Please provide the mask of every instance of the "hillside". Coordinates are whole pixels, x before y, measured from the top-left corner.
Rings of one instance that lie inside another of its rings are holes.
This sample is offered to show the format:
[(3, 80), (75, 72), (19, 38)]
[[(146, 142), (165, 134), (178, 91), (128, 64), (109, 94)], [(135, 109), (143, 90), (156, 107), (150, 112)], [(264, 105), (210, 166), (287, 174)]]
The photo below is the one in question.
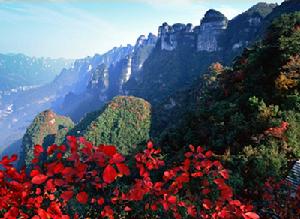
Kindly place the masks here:
[(22, 140), (22, 150), (20, 154), (20, 159), (18, 165), (20, 168), (25, 164), (28, 166), (30, 166), (33, 157), (34, 145), (40, 145), (45, 147), (55, 143), (56, 144), (62, 144), (65, 138), (65, 134), (72, 128), (73, 128), (74, 124), (69, 118), (62, 116), (57, 115), (53, 112), (49, 110), (46, 110), (35, 117), (31, 124), (27, 129), (25, 134)]
[[(300, 23), (300, 13), (284, 15), (273, 23), (263, 41), (244, 51), (242, 55), (236, 59), (231, 67), (224, 67), (219, 64), (212, 65), (208, 73), (201, 78), (189, 89), (178, 93), (172, 97), (173, 107), (167, 108), (162, 106), (161, 110), (154, 114), (154, 126), (159, 130), (163, 127), (167, 127), (161, 136), (159, 132), (155, 133), (160, 136), (161, 145), (166, 145), (165, 150), (178, 153), (181, 149), (181, 145), (186, 144), (205, 145), (216, 153), (223, 156), (230, 167), (234, 169), (234, 173), (239, 181), (239, 187), (255, 186), (259, 183), (263, 182), (269, 177), (284, 177), (293, 162), (300, 158), (300, 137), (299, 132), (300, 128), (299, 87), (300, 79), (299, 74), (300, 32), (298, 27)], [(236, 170), (236, 166), (240, 167)]]
[(151, 122), (151, 107), (149, 103), (142, 99), (130, 96), (118, 96), (108, 103), (101, 111), (97, 111), (87, 115), (67, 134), (70, 135), (84, 136), (88, 140), (96, 145), (102, 144), (117, 145), (119, 152), (120, 150), (123, 154), (127, 154), (138, 145), (145, 142), (149, 139), (150, 126)]

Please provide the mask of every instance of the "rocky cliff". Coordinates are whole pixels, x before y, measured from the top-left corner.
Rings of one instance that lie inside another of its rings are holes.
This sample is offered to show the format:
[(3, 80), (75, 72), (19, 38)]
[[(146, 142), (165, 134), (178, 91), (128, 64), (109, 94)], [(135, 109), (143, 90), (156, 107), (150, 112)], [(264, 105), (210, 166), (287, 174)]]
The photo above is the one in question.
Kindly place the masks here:
[(75, 62), (74, 68), (69, 70), (66, 74), (68, 78), (73, 76), (72, 88), (68, 88), (70, 91), (65, 97), (57, 101), (54, 105), (55, 109), (61, 114), (69, 116), (75, 121), (79, 121), (83, 117), (85, 113), (96, 110), (103, 106), (107, 101), (111, 100), (114, 96), (125, 93), (123, 87), (130, 78), (134, 78), (138, 80), (140, 71), (142, 68), (144, 63), (156, 45), (157, 37), (151, 33), (147, 36), (141, 35), (137, 40), (135, 46), (128, 45), (124, 47), (115, 48), (107, 53), (88, 58)]
[(197, 40), (197, 51), (205, 51), (212, 52), (217, 51), (221, 49), (218, 42), (218, 39), (221, 34), (224, 33), (225, 29), (227, 28), (228, 20), (223, 14), (217, 11), (213, 10), (208, 10), (210, 11), (207, 11), (199, 27), (197, 32), (196, 30)]
[(211, 52), (224, 51), (230, 49), (230, 51), (242, 49), (247, 46), (256, 39), (255, 35), (261, 26), (262, 21), (277, 5), (275, 4), (259, 3), (240, 15), (229, 21), (221, 12), (211, 9), (207, 11), (200, 23), (200, 25), (193, 27), (193, 24), (186, 24), (177, 23), (171, 26), (164, 22), (158, 29), (160, 46), (161, 50), (171, 51), (182, 45), (186, 47), (194, 48), (197, 52), (204, 51)]
[(235, 18), (229, 21), (222, 13), (215, 10), (208, 10), (200, 22), (200, 25), (193, 27), (192, 24), (186, 24), (177, 23), (171, 26), (164, 22), (158, 29), (158, 43), (139, 73), (139, 80), (130, 79), (124, 86), (128, 94), (144, 98), (154, 106), (168, 96), (179, 90), (186, 88), (208, 68), (211, 63), (218, 62), (225, 64), (230, 63), (235, 56), (239, 55), (242, 50), (257, 39), (257, 34), (264, 18), (271, 13), (276, 5), (274, 4), (259, 3)]
[(218, 38), (224, 31), (227, 27), (228, 19), (220, 12), (210, 9), (212, 10), (207, 11), (204, 17), (201, 21), (199, 26), (194, 27), (190, 24), (184, 25), (186, 24), (177, 23), (171, 26), (166, 23), (164, 23), (159, 27), (158, 32), (159, 40), (161, 49), (164, 50), (171, 51), (175, 49), (179, 46), (189, 47), (193, 48), (198, 51), (204, 51), (213, 52), (219, 50), (218, 42)]

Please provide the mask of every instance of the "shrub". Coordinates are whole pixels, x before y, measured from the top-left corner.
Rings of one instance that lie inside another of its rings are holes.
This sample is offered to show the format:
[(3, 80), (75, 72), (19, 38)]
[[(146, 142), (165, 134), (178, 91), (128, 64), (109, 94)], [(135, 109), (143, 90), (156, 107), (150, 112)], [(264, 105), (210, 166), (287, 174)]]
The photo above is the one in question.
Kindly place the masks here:
[[(135, 155), (135, 166), (130, 168), (125, 162), (123, 155), (117, 152), (116, 147), (107, 145), (94, 146), (83, 138), (77, 138), (69, 136), (68, 141), (69, 147), (53, 145), (48, 147), (46, 152), (42, 146), (36, 145), (34, 149), (33, 169), (27, 176), (24, 170), (18, 172), (11, 164), (18, 159), (15, 155), (3, 158), (0, 162), (3, 168), (0, 172), (0, 218), (65, 218), (80, 218), (84, 217), (97, 218), (185, 218), (259, 218), (257, 214), (253, 212), (253, 206), (241, 203), (241, 201), (233, 199), (233, 192), (226, 182), (230, 176), (219, 161), (212, 159), (212, 151), (204, 151), (203, 148), (190, 146), (182, 162), (166, 169), (160, 149), (155, 149), (152, 143), (148, 142), (147, 147), (144, 151)], [(45, 155), (49, 156), (44, 163), (39, 159)]]

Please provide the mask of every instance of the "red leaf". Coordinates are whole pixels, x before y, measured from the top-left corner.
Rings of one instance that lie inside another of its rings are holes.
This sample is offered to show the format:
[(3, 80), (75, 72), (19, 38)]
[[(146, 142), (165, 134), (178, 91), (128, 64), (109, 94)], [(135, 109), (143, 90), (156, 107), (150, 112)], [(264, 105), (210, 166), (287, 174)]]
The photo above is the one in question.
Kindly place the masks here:
[(86, 204), (88, 200), (88, 196), (86, 192), (81, 192), (77, 194), (76, 198), (78, 202), (82, 204)]
[(212, 151), (208, 151), (205, 153), (205, 157), (210, 158), (212, 155)]
[(168, 200), (168, 202), (172, 204), (176, 204), (177, 199), (176, 196), (169, 196), (167, 200)]
[(38, 214), (41, 219), (45, 219), (49, 218), (49, 214), (44, 210), (40, 208), (38, 210)]
[(34, 148), (34, 156), (36, 157), (40, 155), (44, 150), (42, 146), (40, 145), (35, 145)]
[(259, 219), (260, 218), (256, 213), (252, 212), (248, 212), (244, 214), (250, 219)]
[(40, 174), (40, 171), (35, 169), (33, 169), (30, 174), (31, 177), (33, 177)]
[(53, 172), (56, 174), (61, 173), (64, 169), (64, 165), (60, 162), (61, 163), (57, 163), (54, 167)]
[(121, 154), (117, 153), (115, 154), (114, 154), (111, 160), (112, 160), (112, 163), (120, 163), (124, 161), (125, 159)]
[(224, 169), (224, 170), (219, 171), (220, 175), (225, 179), (229, 179), (229, 175), (227, 170)]
[(147, 148), (150, 149), (154, 148), (153, 147), (153, 144), (150, 140), (147, 144)]
[(233, 200), (228, 203), (232, 204), (230, 205), (241, 206), (241, 202), (238, 200)]
[(47, 180), (48, 177), (42, 174), (39, 174), (35, 176), (32, 178), (32, 183), (35, 184), (39, 185), (43, 183)]
[(126, 176), (130, 175), (130, 171), (128, 167), (123, 163), (117, 163), (116, 165), (119, 171), (122, 175), (126, 175)]
[(97, 202), (99, 205), (103, 205), (104, 203), (104, 198), (102, 197), (100, 197)]
[(15, 154), (13, 154), (10, 159), (10, 162), (13, 162), (17, 160), (18, 156)]
[(210, 189), (205, 188), (205, 189), (202, 190), (202, 194), (205, 195), (209, 194), (210, 193)]
[(103, 145), (105, 146), (100, 146), (99, 149), (101, 151), (107, 155), (111, 157), (116, 153), (116, 148), (115, 146), (111, 146)]
[(61, 186), (65, 185), (66, 183), (64, 180), (60, 179), (55, 179), (54, 182), (55, 185), (60, 187)]
[(208, 210), (210, 210), (212, 206), (212, 204), (210, 200), (206, 199), (204, 199), (203, 202), (203, 207)]
[(127, 206), (123, 209), (126, 211), (128, 211), (126, 212), (133, 210), (129, 207)]
[(69, 201), (73, 196), (74, 192), (72, 191), (66, 191), (62, 193), (60, 197), (66, 201)]
[(115, 169), (115, 168), (110, 165), (107, 165), (105, 169), (104, 168), (103, 177), (104, 182), (108, 183), (112, 183), (115, 179), (117, 175), (117, 173)]

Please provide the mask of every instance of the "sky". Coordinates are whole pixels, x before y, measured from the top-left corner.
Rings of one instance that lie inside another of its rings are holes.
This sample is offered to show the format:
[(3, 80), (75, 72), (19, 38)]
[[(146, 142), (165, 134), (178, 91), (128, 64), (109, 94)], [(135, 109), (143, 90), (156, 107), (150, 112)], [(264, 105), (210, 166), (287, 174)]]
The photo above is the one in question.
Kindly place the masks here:
[[(72, 58), (80, 58), (93, 55), (97, 53), (101, 54), (116, 46), (134, 44), (138, 36), (142, 35), (146, 35), (150, 32), (157, 34), (158, 26), (165, 22), (170, 24), (177, 23), (191, 23), (194, 25), (199, 25), (202, 18), (207, 10), (212, 8), (220, 11), (230, 19), (259, 2), (259, 0), (143, 0), (41, 0), (0, 0), (0, 53), (22, 53), (30, 56), (59, 58), (57, 57)], [(280, 4), (284, 0), (267, 0), (268, 3), (276, 3)]]

